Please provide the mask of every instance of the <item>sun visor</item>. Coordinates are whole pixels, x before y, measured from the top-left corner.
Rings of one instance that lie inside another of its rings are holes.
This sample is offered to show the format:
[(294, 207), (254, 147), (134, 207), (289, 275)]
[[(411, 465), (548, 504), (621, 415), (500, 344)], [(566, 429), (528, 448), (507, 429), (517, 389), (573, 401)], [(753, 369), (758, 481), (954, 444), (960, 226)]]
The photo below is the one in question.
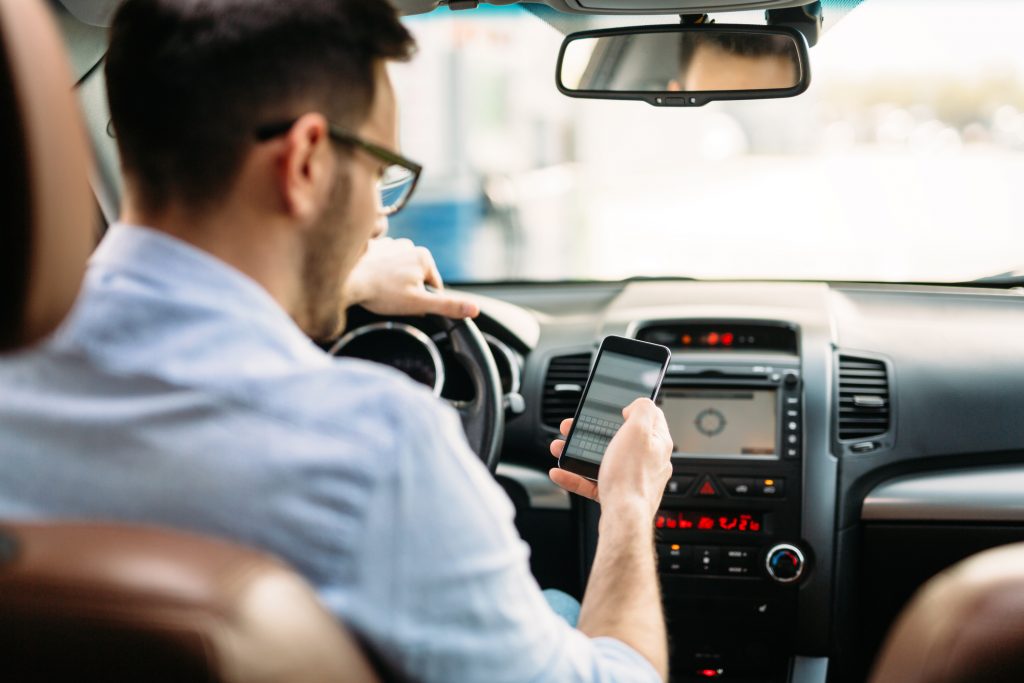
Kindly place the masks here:
[(109, 27), (116, 9), (122, 0), (59, 0), (60, 4), (79, 21), (97, 27)]

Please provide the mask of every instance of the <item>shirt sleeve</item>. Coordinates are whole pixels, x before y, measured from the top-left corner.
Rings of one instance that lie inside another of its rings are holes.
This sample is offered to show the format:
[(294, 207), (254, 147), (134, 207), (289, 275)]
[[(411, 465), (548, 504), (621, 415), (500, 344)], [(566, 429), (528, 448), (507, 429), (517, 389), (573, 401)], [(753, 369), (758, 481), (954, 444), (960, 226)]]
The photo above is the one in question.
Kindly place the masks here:
[(390, 407), (399, 438), (392, 458), (394, 467), (383, 468), (368, 507), (357, 575), (359, 603), (349, 606), (359, 629), (381, 656), (415, 680), (431, 683), (481, 682), (653, 682), (661, 680), (651, 663), (629, 646), (612, 638), (590, 638), (568, 624), (550, 608), (529, 569), (528, 548), (513, 525), (514, 509), (508, 497), (467, 445), (457, 413), (432, 398), (416, 396), (417, 401), (395, 401)]

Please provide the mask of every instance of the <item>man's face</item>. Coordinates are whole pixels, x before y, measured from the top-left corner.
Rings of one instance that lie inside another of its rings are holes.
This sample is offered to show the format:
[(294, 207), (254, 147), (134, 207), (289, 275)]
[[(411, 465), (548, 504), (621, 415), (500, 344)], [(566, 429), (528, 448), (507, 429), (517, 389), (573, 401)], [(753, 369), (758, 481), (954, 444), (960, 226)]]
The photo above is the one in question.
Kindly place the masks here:
[[(378, 181), (384, 169), (383, 162), (361, 149), (353, 147), (338, 156), (338, 169), (331, 199), (316, 226), (310, 232), (307, 242), (303, 277), (309, 326), (306, 332), (315, 338), (327, 338), (337, 335), (344, 326), (344, 282), (367, 248), (369, 240), (385, 234), (388, 221), (381, 211)], [(397, 109), (394, 92), (384, 62), (378, 62), (376, 69), (375, 97), (369, 113), (362, 125), (353, 131), (364, 140), (389, 149), (398, 150)]]

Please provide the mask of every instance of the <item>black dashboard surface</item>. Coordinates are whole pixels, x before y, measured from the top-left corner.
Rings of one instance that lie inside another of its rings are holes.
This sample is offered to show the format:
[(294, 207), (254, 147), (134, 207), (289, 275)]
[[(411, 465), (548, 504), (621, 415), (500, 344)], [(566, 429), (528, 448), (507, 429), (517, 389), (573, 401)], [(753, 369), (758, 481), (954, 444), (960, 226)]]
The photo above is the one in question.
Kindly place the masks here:
[[(799, 644), (801, 654), (831, 654), (843, 637), (854, 594), (845, 588), (855, 582), (857, 535), (845, 532), (859, 525), (862, 501), (875, 485), (901, 475), (1022, 461), (1024, 447), (1024, 297), (1016, 290), (907, 285), (747, 282), (647, 281), (623, 283), (543, 285), (478, 285), (464, 289), (481, 296), (485, 316), (481, 327), (525, 351), (522, 389), (527, 411), (508, 422), (503, 460), (546, 471), (551, 464), (546, 447), (555, 432), (542, 422), (540, 407), (546, 372), (552, 357), (591, 351), (606, 334), (630, 335), (639, 323), (665, 320), (784, 321), (798, 326), (805, 396), (806, 432), (802, 539), (818, 557), (815, 570), (800, 587)], [(878, 360), (888, 368), (891, 415), (889, 434), (871, 452), (855, 453), (837, 435), (837, 367), (842, 354)], [(523, 312), (537, 322), (531, 339), (518, 338), (512, 330), (523, 327)], [(502, 312), (515, 308), (518, 319), (504, 325)]]

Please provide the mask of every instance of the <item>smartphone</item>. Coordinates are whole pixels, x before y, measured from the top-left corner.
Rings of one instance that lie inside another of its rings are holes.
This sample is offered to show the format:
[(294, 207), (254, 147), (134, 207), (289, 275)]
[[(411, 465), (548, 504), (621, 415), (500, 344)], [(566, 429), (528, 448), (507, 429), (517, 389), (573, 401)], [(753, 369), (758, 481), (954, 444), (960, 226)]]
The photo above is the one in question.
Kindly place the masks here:
[(617, 336), (607, 336), (601, 344), (558, 463), (560, 468), (579, 474), (591, 480), (597, 480), (600, 464), (609, 443), (624, 421), (622, 410), (636, 399), (642, 397), (654, 399), (659, 390), (671, 357), (671, 351), (664, 346)]

